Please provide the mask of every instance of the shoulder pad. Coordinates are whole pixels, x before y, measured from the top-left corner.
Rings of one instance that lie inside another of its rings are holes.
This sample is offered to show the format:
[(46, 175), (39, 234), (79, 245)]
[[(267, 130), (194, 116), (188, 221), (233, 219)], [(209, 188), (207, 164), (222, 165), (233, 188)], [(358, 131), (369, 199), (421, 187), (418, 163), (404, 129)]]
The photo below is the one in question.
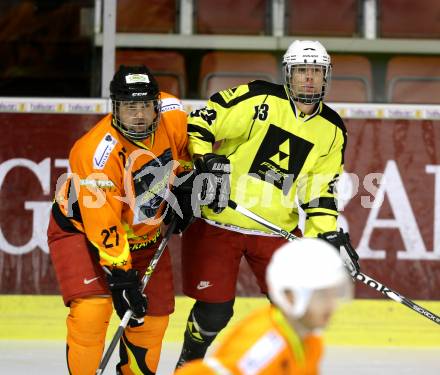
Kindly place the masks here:
[(336, 111), (335, 111), (324, 103), (323, 102), (322, 109), (322, 110), (320, 114), (321, 116), (322, 117), (339, 128), (345, 133), (347, 132), (344, 123), (342, 119)]
[(110, 133), (106, 133), (104, 137), (102, 138), (95, 151), (93, 158), (93, 169), (103, 169), (112, 151), (117, 143), (117, 139), (113, 137)]
[(161, 100), (162, 105), (161, 106), (161, 113), (167, 112), (173, 110), (179, 110), (184, 111), (182, 103), (177, 99), (175, 98), (166, 98)]
[(184, 111), (183, 105), (182, 104), (180, 100), (172, 95), (164, 92), (160, 92), (161, 105), (161, 113), (167, 112), (173, 110), (179, 110)]
[(288, 100), (288, 99), (283, 86), (281, 85), (259, 80), (255, 80), (250, 82), (247, 84), (224, 90), (214, 94), (210, 97), (210, 101), (220, 105), (221, 106), (227, 108), (253, 97), (264, 95), (271, 95)]
[(220, 96), (225, 103), (227, 103), (244, 95), (249, 93), (250, 89), (249, 84), (243, 84), (238, 86), (230, 88), (225, 89), (213, 94), (210, 99), (215, 101), (215, 97)]

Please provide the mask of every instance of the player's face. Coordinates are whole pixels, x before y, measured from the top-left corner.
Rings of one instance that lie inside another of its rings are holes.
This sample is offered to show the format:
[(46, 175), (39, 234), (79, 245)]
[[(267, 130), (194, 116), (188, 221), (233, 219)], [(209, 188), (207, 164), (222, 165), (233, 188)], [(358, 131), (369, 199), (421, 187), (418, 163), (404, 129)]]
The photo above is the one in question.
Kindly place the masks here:
[(306, 313), (298, 320), (304, 326), (309, 329), (318, 329), (325, 328), (338, 305), (338, 303), (341, 299), (341, 289), (338, 287), (334, 288), (325, 289), (314, 291), (311, 297)]
[(324, 81), (324, 77), (325, 69), (323, 66), (311, 64), (306, 64), (302, 65), (296, 65), (292, 66), (291, 71), (290, 83), (296, 95), (312, 95), (321, 93), (322, 88)]
[(119, 120), (127, 130), (132, 131), (139, 133), (144, 132), (151, 127), (157, 116), (154, 106), (154, 101), (152, 100), (143, 102), (131, 101), (121, 101), (119, 108)]

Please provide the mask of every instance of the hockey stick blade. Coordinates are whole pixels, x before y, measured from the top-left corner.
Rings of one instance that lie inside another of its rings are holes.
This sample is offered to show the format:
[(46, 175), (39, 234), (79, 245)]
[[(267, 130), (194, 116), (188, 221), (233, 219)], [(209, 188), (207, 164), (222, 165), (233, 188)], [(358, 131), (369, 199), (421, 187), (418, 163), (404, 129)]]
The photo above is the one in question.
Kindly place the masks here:
[[(404, 305), (435, 323), (440, 324), (440, 317), (426, 309), (420, 306), (411, 300), (394, 291), (371, 277), (361, 272), (357, 272), (353, 270), (349, 270), (349, 272), (353, 278), (380, 292), (389, 298)], [(264, 226), (273, 232), (290, 241), (300, 238), (270, 222), (265, 219), (233, 201), (230, 199), (227, 206), (241, 213), (245, 216)]]
[[(119, 341), (133, 314), (133, 311), (129, 309), (125, 313), (114, 335), (108, 348), (104, 355), (98, 368), (95, 373), (95, 375), (102, 375)], [(168, 227), (166, 232), (147, 269), (142, 279), (142, 291), (144, 290), (153, 273), (160, 258), (163, 253), (170, 238), (173, 233), (176, 226), (176, 220), (172, 220)]]

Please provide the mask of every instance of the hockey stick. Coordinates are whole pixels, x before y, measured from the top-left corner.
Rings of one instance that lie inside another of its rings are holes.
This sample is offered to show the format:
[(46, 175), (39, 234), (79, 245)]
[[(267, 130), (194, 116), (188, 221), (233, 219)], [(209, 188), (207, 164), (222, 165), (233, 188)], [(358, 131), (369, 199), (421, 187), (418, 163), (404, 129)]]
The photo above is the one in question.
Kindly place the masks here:
[[(393, 290), (362, 272), (350, 271), (352, 277), (370, 287), (382, 293), (389, 298), (404, 305), (432, 321), (440, 325), (440, 317)], [(228, 205), (231, 208), (239, 212), (245, 216), (264, 226), (273, 232), (290, 241), (300, 238), (286, 231), (249, 210), (243, 207), (231, 200), (229, 200)]]
[[(124, 331), (127, 326), (129, 321), (133, 315), (133, 311), (129, 309), (125, 313), (108, 348), (107, 349), (95, 374), (98, 375), (102, 374), (106, 367), (109, 361), (114, 350), (123, 334)], [(168, 227), (164, 237), (161, 242), (149, 264), (145, 273), (142, 279), (142, 285), (141, 290), (143, 291), (151, 277), (161, 256), (164, 251), (169, 240), (175, 228), (176, 224), (176, 220), (172, 220)]]

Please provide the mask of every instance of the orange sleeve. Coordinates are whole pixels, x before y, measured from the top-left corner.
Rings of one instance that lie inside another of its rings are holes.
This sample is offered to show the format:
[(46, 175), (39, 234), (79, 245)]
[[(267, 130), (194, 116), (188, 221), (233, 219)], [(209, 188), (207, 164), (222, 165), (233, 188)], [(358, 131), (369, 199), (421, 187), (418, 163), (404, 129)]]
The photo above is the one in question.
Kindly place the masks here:
[[(116, 150), (110, 150), (110, 154), (105, 154), (106, 160), (105, 164), (101, 161), (96, 159), (100, 152), (101, 143), (104, 137), (97, 137), (95, 142), (92, 136), (84, 139), (75, 145), (71, 152), (69, 159), (73, 175), (72, 179), (77, 195), (77, 200), (85, 233), (89, 241), (98, 249), (100, 264), (104, 266), (117, 267), (125, 270), (131, 268), (131, 259), (127, 235), (121, 222), (123, 202), (120, 198), (123, 184), (122, 179), (120, 162)], [(114, 139), (108, 138), (108, 134), (104, 136), (113, 141), (118, 142)]]
[(323, 343), (322, 338), (323, 337), (319, 336), (310, 335), (305, 337), (303, 341), (306, 361), (306, 373), (311, 375), (315, 375), (319, 374), (319, 364), (321, 360), (323, 353)]
[[(187, 120), (187, 115), (179, 99), (167, 93), (161, 92), (161, 98), (163, 105), (164, 114), (162, 115), (166, 118), (167, 128), (167, 132), (170, 140), (174, 141), (177, 152), (177, 156), (179, 165), (175, 173), (178, 175), (185, 171), (190, 171), (193, 165), (189, 154), (188, 147)], [(168, 106), (173, 109), (167, 109)]]

